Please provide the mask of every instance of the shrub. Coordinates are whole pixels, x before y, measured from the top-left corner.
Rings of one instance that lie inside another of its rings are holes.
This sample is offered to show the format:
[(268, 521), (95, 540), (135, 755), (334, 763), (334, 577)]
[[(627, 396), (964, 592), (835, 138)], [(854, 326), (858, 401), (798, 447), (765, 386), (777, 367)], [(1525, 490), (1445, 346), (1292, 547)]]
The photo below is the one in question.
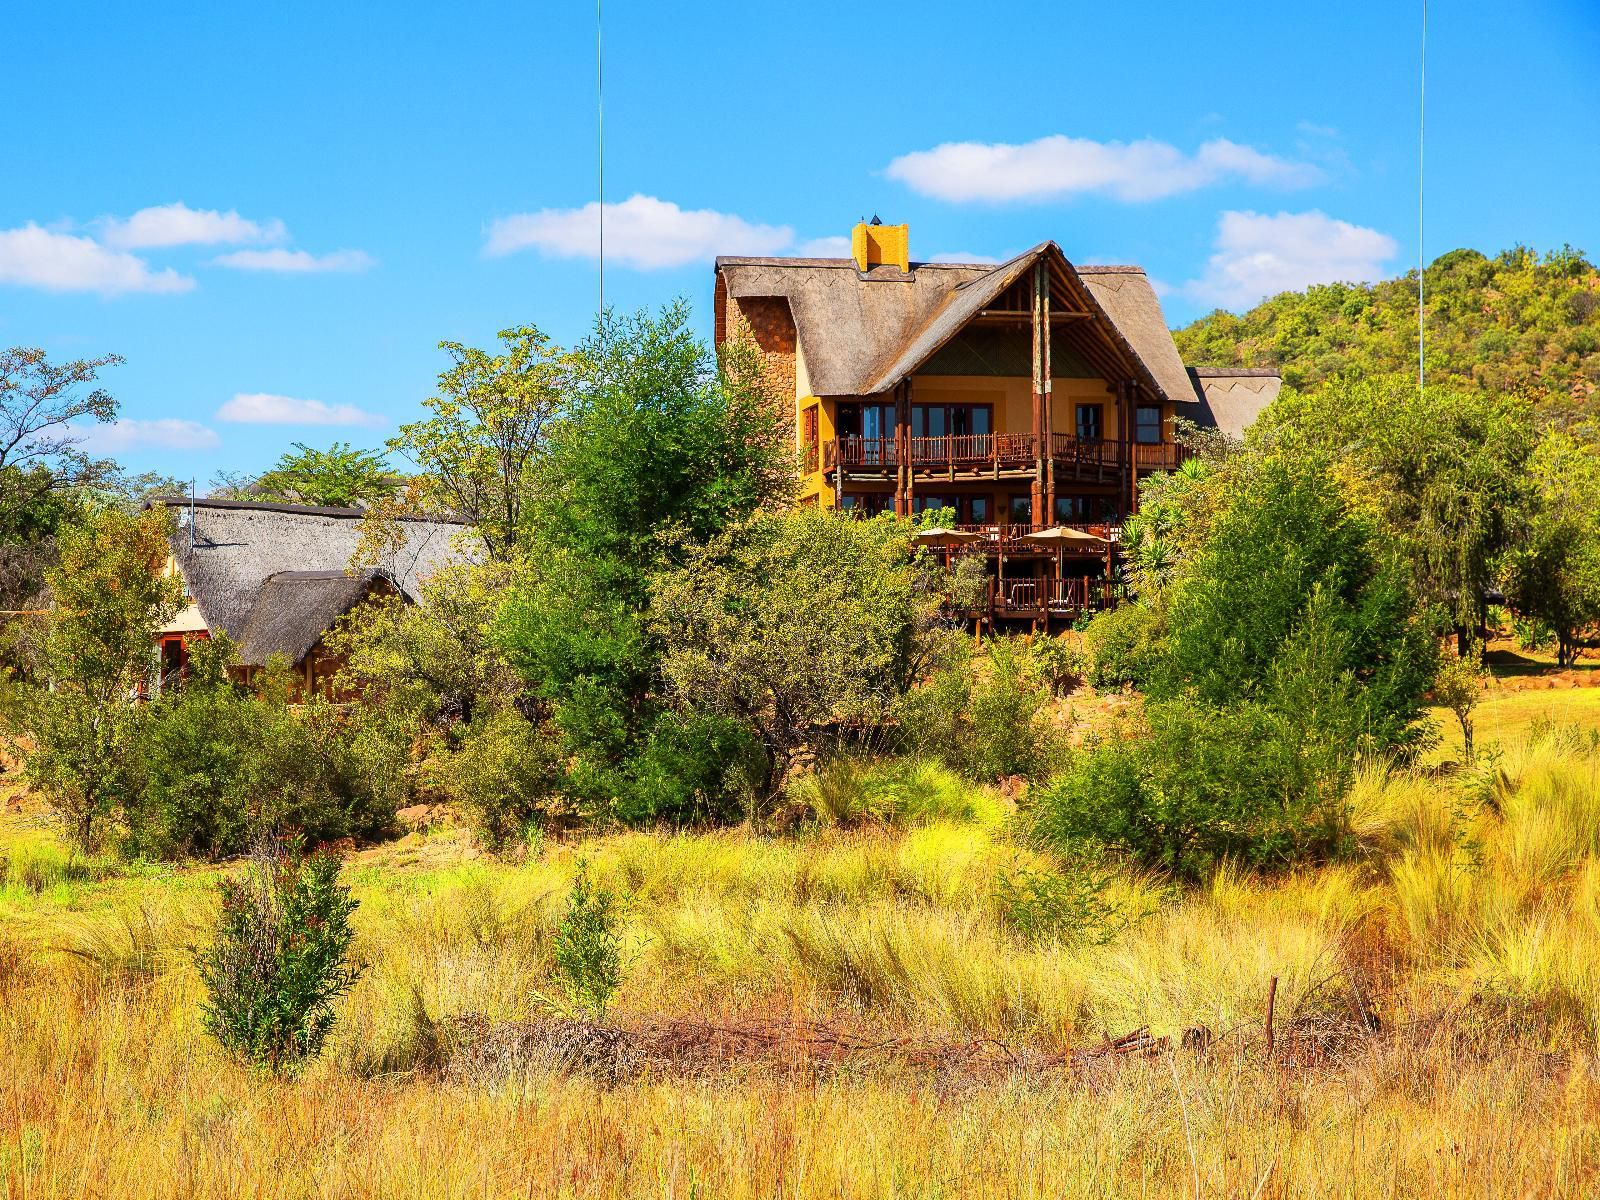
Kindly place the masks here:
[(1117, 690), (1130, 685), (1137, 688), (1146, 687), (1160, 662), (1164, 623), (1156, 611), (1143, 604), (1127, 604), (1097, 615), (1089, 621), (1082, 634), (1088, 658), (1088, 679), (1095, 688), (1102, 691)]
[(1059, 697), (1066, 695), (1081, 685), (1088, 676), (1090, 663), (1088, 655), (1076, 644), (1065, 636), (1044, 636), (1033, 643), (1030, 649), (1031, 660), (1053, 696)]
[(1343, 780), (1326, 777), (1326, 759), (1309, 750), (1295, 725), (1264, 705), (1244, 704), (1220, 708), (1188, 700), (1149, 705), (1143, 726), (1075, 752), (1066, 770), (1036, 798), (1032, 821), (1035, 834), (1046, 843), (1069, 853), (1106, 850), (1126, 854), (1143, 866), (1197, 879), (1225, 859), (1236, 859), (1255, 866), (1278, 866), (1308, 857), (1326, 857), (1340, 849), (1344, 840)]
[(892, 710), (899, 748), (913, 757), (935, 758), (975, 780), (988, 781), (1011, 775), (1037, 776), (1048, 772), (1059, 754), (1060, 739), (1044, 714), (1051, 695), (1033, 658), (1020, 641), (1001, 638), (989, 640), (983, 657), (974, 656), (970, 642), (962, 635), (941, 650), (939, 664), (920, 685), (898, 698)]
[(358, 904), (338, 882), (339, 860), (325, 850), (303, 857), (296, 842), (283, 846), (265, 840), (259, 844), (243, 876), (222, 881), (222, 906), (213, 945), (197, 957), (200, 975), (209, 997), (202, 1010), (203, 1025), (226, 1049), (243, 1060), (278, 1073), (292, 1070), (319, 1053), (335, 1021), (334, 1002), (352, 987), (360, 970), (346, 961), (353, 934), (348, 920)]
[(594, 886), (590, 881), (586, 863), (580, 862), (578, 872), (569, 896), (567, 908), (557, 927), (553, 945), (554, 973), (574, 1005), (587, 1010), (597, 1019), (602, 1019), (622, 980), (621, 940), (616, 911), (616, 898), (609, 889)]
[(981, 672), (972, 689), (960, 751), (961, 763), (973, 778), (991, 780), (1014, 775), (1033, 776), (1045, 774), (1056, 751), (1057, 739), (1044, 714), (1050, 695), (1030, 657), (1014, 642), (997, 638), (989, 643), (987, 671)]
[(1134, 918), (1121, 907), (1104, 897), (1112, 876), (1077, 865), (1061, 873), (1023, 870), (999, 876), (995, 898), (1004, 922), (1027, 940), (1051, 941), (1068, 946), (1100, 946), (1111, 942)]
[(371, 839), (387, 831), (408, 789), (409, 744), (404, 731), (387, 725), (383, 710), (349, 709), (319, 701), (291, 707), (270, 685), (259, 696), (245, 692), (220, 677), (220, 671), (208, 679), (198, 672), (181, 691), (165, 695), (148, 706), (133, 755), (137, 784), (129, 788), (122, 808), (127, 852), (160, 859), (191, 855), (214, 858), (242, 852), (261, 834), (297, 833), (314, 843), (350, 838)]
[(664, 714), (657, 720), (637, 758), (629, 765), (626, 781), (616, 802), (616, 816), (631, 823), (668, 821), (677, 824), (735, 820), (750, 807), (765, 767), (763, 751), (753, 733), (742, 723), (728, 717), (692, 712)]
[(459, 749), (437, 761), (434, 774), (441, 787), (461, 809), (479, 838), (492, 849), (524, 837), (529, 828), (546, 822), (554, 809), (556, 784), (559, 774), (559, 747), (551, 732), (508, 709), (481, 716), (466, 728)]

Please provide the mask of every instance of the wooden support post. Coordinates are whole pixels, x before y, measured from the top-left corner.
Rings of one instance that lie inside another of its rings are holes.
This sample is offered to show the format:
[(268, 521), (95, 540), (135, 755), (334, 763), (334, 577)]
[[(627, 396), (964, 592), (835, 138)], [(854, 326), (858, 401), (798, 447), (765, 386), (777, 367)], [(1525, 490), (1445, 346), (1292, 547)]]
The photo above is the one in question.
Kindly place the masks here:
[(1266, 1035), (1266, 1054), (1270, 1059), (1274, 1052), (1275, 1042), (1274, 1019), (1276, 994), (1278, 983), (1278, 976), (1273, 976), (1270, 981), (1266, 1005), (1265, 1025)]
[(1056, 488), (1053, 440), (1053, 369), (1051, 347), (1050, 279), (1048, 266), (1042, 263), (1040, 269), (1042, 279), (1041, 298), (1042, 397), (1041, 402), (1042, 430), (1041, 437), (1045, 475), (1045, 492), (1046, 524), (1055, 525)]
[(910, 516), (914, 514), (914, 476), (912, 416), (912, 380), (908, 377), (899, 385), (896, 411), (897, 426), (903, 430), (903, 445), (902, 454), (905, 476), (905, 515)]
[(1032, 317), (1032, 431), (1035, 443), (1035, 469), (1031, 489), (1031, 523), (1036, 529), (1047, 524), (1045, 475), (1049, 448), (1045, 445), (1043, 413), (1043, 354), (1042, 263), (1036, 263), (1033, 270)]

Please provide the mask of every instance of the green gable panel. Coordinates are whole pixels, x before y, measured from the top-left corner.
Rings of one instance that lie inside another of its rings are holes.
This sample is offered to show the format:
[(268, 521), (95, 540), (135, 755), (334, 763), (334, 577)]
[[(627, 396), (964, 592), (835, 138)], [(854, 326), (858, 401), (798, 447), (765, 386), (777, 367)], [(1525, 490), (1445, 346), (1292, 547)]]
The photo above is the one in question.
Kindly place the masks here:
[[(934, 354), (920, 370), (920, 374), (1016, 377), (1030, 377), (1032, 373), (1031, 336), (1027, 331), (985, 326), (970, 326), (959, 333)], [(1097, 374), (1065, 341), (1063, 330), (1055, 328), (1052, 332), (1051, 349), (1052, 373), (1056, 378), (1098, 378)]]

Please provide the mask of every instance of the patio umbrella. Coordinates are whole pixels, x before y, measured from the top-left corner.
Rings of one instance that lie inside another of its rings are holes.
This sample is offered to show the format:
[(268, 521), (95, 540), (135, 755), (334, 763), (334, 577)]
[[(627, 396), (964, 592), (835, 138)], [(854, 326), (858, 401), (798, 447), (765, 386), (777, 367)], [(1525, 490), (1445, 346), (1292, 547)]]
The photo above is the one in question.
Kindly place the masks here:
[(1040, 546), (1055, 546), (1058, 558), (1057, 580), (1063, 579), (1063, 563), (1064, 551), (1069, 548), (1098, 554), (1102, 551), (1109, 551), (1110, 543), (1105, 539), (1085, 531), (1059, 525), (1024, 535), (1021, 540)]
[(978, 533), (941, 527), (936, 527), (918, 531), (912, 539), (915, 544), (936, 547), (948, 547), (969, 544), (982, 539), (982, 535)]
[(1038, 545), (1053, 546), (1059, 550), (1063, 550), (1069, 547), (1097, 553), (1103, 550), (1108, 544), (1107, 540), (1085, 531), (1059, 525), (1024, 535), (1021, 540)]

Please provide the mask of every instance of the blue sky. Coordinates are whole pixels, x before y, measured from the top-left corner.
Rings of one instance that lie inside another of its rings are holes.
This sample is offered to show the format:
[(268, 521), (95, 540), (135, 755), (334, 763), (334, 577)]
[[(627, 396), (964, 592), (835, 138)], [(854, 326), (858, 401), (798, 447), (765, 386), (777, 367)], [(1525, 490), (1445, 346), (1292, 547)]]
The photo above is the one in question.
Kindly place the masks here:
[[(0, 116), (8, 160), (0, 196), (0, 344), (39, 345), (64, 358), (116, 351), (128, 361), (105, 376), (126, 418), (95, 441), (130, 466), (186, 477), (265, 467), (291, 442), (378, 444), (432, 392), (442, 338), (487, 344), (501, 327), (534, 322), (562, 342), (584, 334), (595, 307), (594, 9), (590, 3), (168, 6), (65, 4), (13, 6), (6, 18)], [(1139, 3), (725, 5), (606, 0), (607, 302), (628, 309), (687, 295), (707, 330), (713, 254), (829, 252), (861, 216), (910, 222), (913, 257), (1006, 255), (1053, 237), (1073, 260), (1141, 263), (1160, 284), (1171, 323), (1319, 279), (1380, 277), (1405, 269), (1417, 257), (1416, 138), (1419, 4), (1364, 0), (1335, 5)], [(1428, 250), (1574, 245), (1600, 255), (1599, 13), (1590, 0), (1432, 0), (1428, 77)]]

